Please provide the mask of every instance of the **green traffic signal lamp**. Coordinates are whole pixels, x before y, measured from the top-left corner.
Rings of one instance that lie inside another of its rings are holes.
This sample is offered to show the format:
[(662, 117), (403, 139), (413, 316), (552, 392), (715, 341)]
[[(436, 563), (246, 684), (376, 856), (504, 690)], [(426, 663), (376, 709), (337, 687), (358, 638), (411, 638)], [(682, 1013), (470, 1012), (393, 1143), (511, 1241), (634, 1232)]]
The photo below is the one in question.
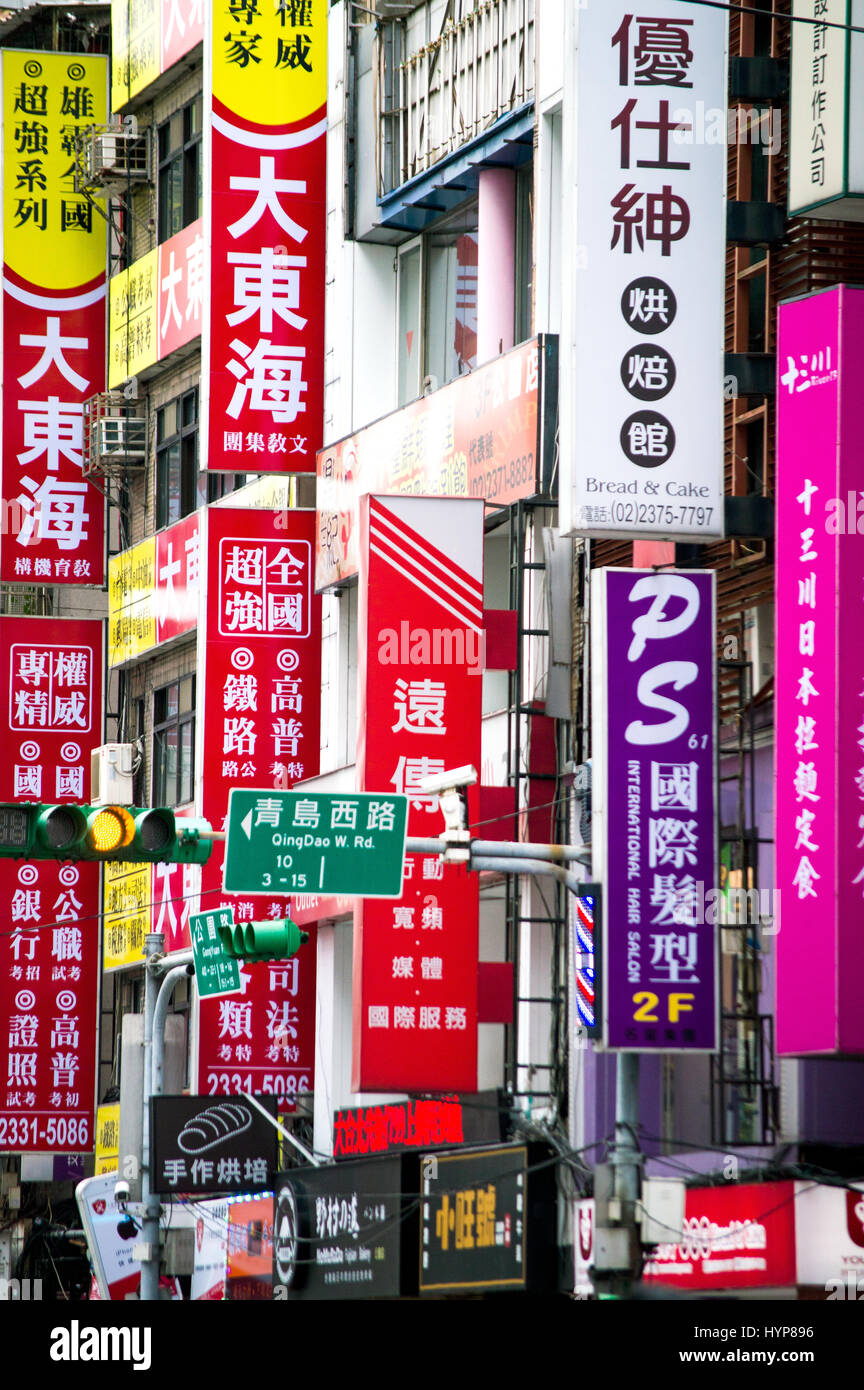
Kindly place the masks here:
[(0, 857), (121, 862), (206, 863), (212, 848), (212, 827), (205, 819), (178, 819), (170, 808), (137, 808), (118, 805), (88, 806), (69, 804), (0, 803)]
[(282, 919), (271, 922), (252, 922), (245, 924), (219, 927), (220, 940), (225, 954), (234, 959), (241, 959), (251, 963), (262, 961), (287, 959), (295, 955), (310, 936), (289, 919)]

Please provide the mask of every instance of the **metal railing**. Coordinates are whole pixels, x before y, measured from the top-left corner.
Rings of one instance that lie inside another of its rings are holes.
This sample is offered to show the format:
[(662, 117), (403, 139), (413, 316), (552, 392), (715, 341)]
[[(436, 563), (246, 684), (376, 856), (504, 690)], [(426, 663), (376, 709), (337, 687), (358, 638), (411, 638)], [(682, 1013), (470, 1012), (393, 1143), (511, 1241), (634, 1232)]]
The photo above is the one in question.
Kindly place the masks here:
[(502, 116), (531, 100), (534, 93), (534, 0), (459, 0), (447, 9), (439, 35), (409, 52), (413, 28), (398, 20), (384, 27), (378, 39), (377, 122), (378, 195), (383, 195), (421, 173), (489, 128)]

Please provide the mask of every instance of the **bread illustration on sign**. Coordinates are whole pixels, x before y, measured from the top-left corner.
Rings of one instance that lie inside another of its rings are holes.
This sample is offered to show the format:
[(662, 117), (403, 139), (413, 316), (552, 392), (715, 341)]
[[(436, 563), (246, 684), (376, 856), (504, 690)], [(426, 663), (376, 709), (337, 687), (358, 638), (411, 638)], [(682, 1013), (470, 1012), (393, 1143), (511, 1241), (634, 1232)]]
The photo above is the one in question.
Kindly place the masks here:
[(177, 1144), (185, 1154), (196, 1155), (206, 1152), (220, 1144), (223, 1140), (236, 1137), (249, 1129), (252, 1123), (252, 1112), (246, 1106), (233, 1102), (226, 1102), (209, 1107), (186, 1122), (178, 1136)]

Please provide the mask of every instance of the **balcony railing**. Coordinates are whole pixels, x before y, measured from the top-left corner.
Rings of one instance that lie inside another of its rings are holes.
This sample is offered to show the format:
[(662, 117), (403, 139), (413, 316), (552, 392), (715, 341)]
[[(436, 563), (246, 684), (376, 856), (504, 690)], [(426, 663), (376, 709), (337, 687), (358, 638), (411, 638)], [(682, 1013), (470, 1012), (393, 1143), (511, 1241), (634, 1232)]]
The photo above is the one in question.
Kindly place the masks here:
[(426, 6), (407, 20), (383, 25), (378, 39), (377, 124), (378, 195), (382, 196), (426, 170), (492, 126), (500, 117), (530, 102), (534, 93), (534, 0), (455, 0), (454, 15), (446, 19), (437, 37), (422, 45), (416, 41), (425, 30)]

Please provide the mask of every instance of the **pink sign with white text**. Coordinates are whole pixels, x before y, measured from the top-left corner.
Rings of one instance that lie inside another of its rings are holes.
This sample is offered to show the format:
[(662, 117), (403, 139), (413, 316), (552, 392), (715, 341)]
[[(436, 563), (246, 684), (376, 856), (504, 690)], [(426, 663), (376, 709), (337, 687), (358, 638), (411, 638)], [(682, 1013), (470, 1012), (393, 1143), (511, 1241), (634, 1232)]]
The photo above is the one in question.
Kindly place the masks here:
[(864, 366), (864, 291), (839, 287), (780, 306), (778, 317), (776, 576), (776, 858), (779, 895), (777, 949), (777, 1052), (782, 1055), (833, 1055), (864, 1052), (864, 1016), (859, 1005), (864, 970), (864, 645), (861, 641), (861, 608), (864, 579), (864, 504), (859, 527), (864, 401), (859, 387)]

